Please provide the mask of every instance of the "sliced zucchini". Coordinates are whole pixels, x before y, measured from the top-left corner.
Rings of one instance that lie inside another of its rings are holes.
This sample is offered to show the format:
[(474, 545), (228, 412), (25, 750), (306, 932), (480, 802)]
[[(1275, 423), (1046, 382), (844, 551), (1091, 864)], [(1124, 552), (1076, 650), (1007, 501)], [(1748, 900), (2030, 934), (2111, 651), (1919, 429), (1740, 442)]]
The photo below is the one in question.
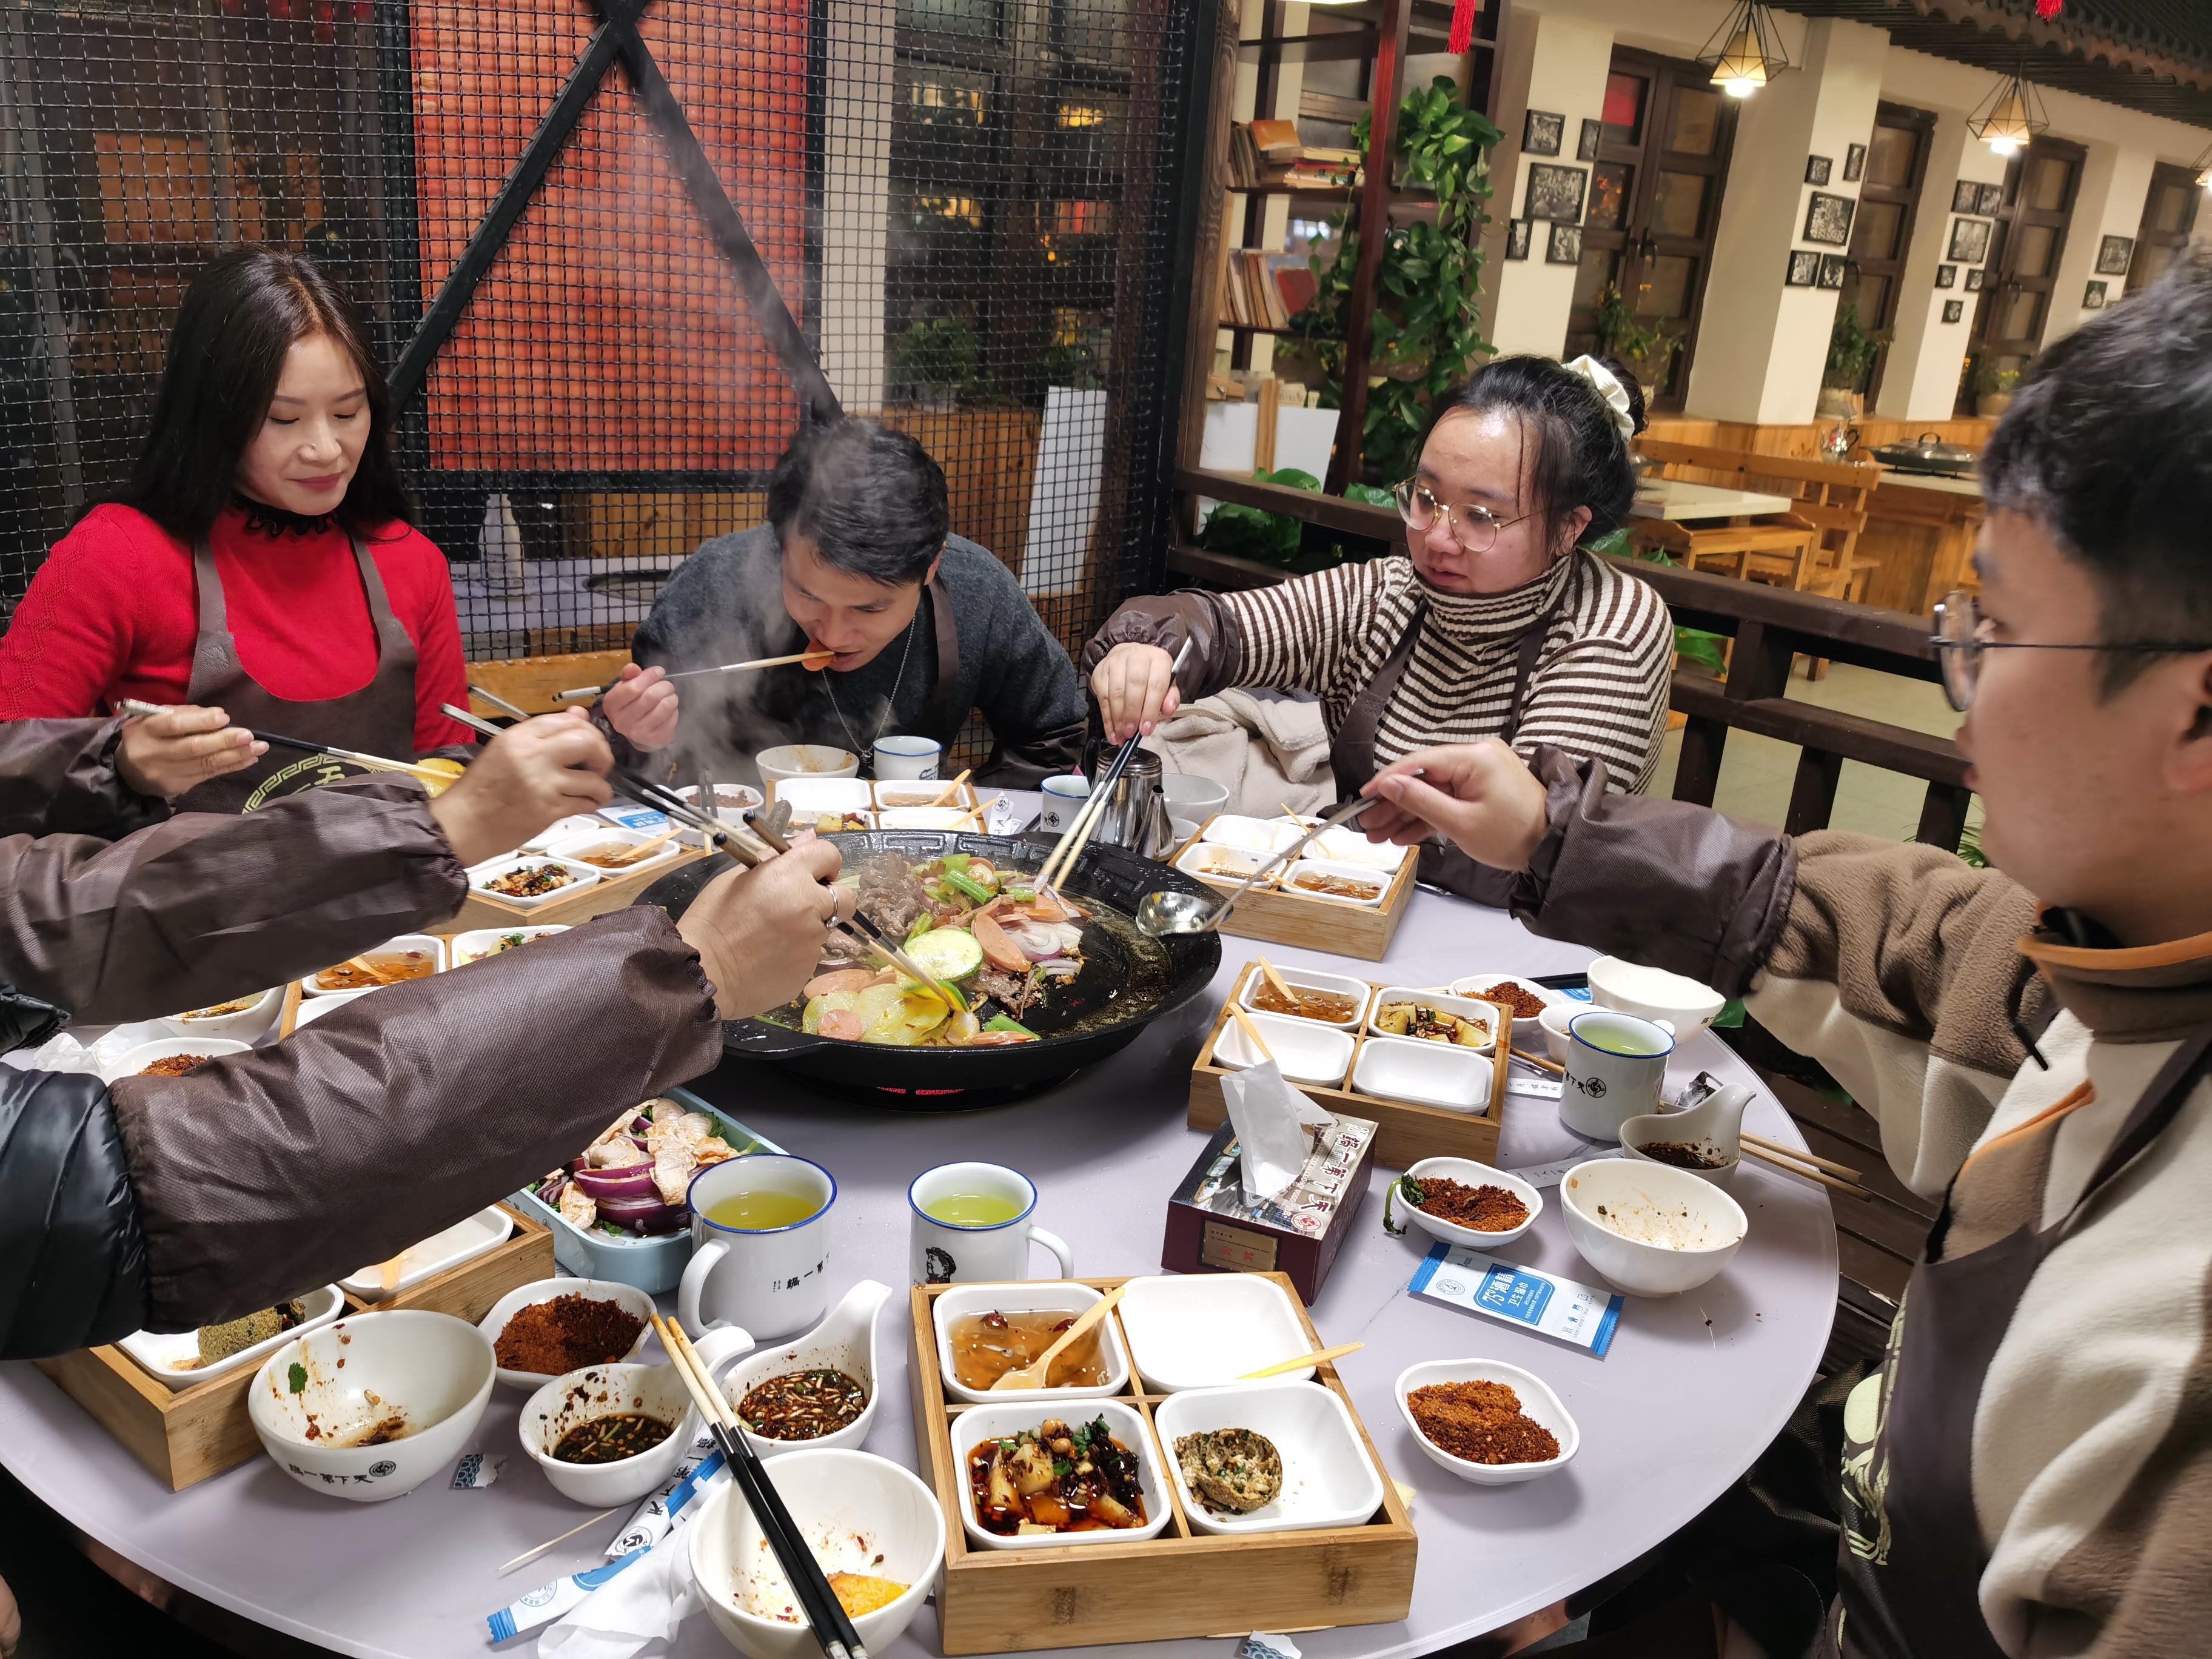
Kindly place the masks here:
[(981, 968), (984, 958), (982, 949), (969, 932), (958, 928), (938, 928), (921, 934), (908, 944), (905, 951), (916, 964), (940, 980), (955, 986), (973, 976)]

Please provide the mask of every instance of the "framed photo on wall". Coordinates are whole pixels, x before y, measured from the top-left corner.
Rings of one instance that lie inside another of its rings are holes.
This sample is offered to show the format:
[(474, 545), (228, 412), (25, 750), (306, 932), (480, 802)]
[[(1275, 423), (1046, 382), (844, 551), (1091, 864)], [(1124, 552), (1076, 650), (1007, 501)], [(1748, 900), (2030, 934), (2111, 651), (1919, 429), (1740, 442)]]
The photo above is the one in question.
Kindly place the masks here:
[(1963, 317), (1963, 301), (1956, 299), (1944, 301), (1942, 315), (1943, 323), (1951, 324), (1960, 322)]
[(2135, 239), (2117, 235), (2106, 235), (2102, 238), (2094, 269), (2100, 275), (2126, 276), (2131, 261)]
[(1577, 159), (1586, 161), (1596, 161), (1602, 132), (1602, 121), (1596, 118), (1585, 118), (1581, 123)]
[(2104, 308), (2106, 302), (2107, 284), (2104, 282), (2092, 280), (2087, 285), (2083, 304), (2084, 309), (2097, 310)]
[(1948, 258), (1958, 264), (1978, 266), (1985, 261), (1990, 246), (1992, 226), (1983, 219), (1954, 219), (1948, 249)]
[(1817, 286), (1821, 289), (1839, 290), (1844, 287), (1849, 262), (1843, 255), (1820, 255)]
[(1847, 147), (1842, 176), (1844, 182), (1856, 182), (1863, 179), (1869, 147), (1861, 143), (1849, 143)]
[(1785, 283), (1791, 287), (1814, 287), (1817, 283), (1822, 257), (1814, 250), (1792, 249), (1789, 255)]
[(1938, 289), (1951, 289), (1956, 285), (1958, 268), (1955, 264), (1943, 264), (1938, 265), (1934, 285)]
[(1816, 191), (1810, 198), (1802, 234), (1804, 240), (1835, 246), (1845, 246), (1849, 242), (1856, 202), (1855, 198)]
[(1512, 219), (1509, 223), (1504, 258), (1510, 260), (1525, 260), (1529, 257), (1532, 228), (1532, 222), (1526, 219)]
[(1978, 204), (1980, 186), (1973, 181), (1960, 179), (1954, 185), (1951, 210), (1955, 214), (1972, 214), (1979, 211)]
[(1832, 158), (1820, 155), (1808, 155), (1803, 182), (1814, 185), (1826, 185), (1831, 182)]
[(1526, 112), (1522, 148), (1524, 153), (1531, 155), (1556, 156), (1561, 152), (1565, 118), (1563, 114), (1531, 109)]
[(1538, 163), (1530, 167), (1523, 215), (1528, 219), (1578, 225), (1583, 218), (1588, 171), (1577, 167)]
[(1580, 225), (1553, 222), (1550, 229), (1546, 263), (1552, 264), (1579, 264), (1582, 255), (1583, 229)]
[(1978, 185), (1977, 212), (1984, 216), (1991, 216), (1999, 212), (2002, 206), (2003, 187), (2002, 182), (1989, 182)]
[(1987, 273), (1985, 267), (1976, 267), (1966, 270), (1964, 286), (1967, 292), (1981, 292), (1984, 287)]

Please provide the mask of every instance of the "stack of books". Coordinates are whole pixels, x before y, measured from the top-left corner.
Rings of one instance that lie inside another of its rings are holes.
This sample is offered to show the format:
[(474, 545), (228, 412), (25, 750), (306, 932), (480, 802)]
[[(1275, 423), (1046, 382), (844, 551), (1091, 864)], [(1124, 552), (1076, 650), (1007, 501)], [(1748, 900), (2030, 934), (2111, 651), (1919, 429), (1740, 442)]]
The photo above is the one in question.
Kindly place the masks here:
[(1362, 178), (1362, 159), (1358, 150), (1326, 149), (1303, 144), (1292, 121), (1270, 118), (1237, 124), (1232, 135), (1232, 169), (1237, 187), (1279, 186), (1317, 190), (1345, 190), (1357, 185)]
[(1229, 251), (1221, 307), (1221, 320), (1231, 324), (1274, 330), (1287, 329), (1291, 319), (1304, 309), (1314, 298), (1317, 285), (1307, 254), (1273, 253), (1261, 250), (1236, 249)]

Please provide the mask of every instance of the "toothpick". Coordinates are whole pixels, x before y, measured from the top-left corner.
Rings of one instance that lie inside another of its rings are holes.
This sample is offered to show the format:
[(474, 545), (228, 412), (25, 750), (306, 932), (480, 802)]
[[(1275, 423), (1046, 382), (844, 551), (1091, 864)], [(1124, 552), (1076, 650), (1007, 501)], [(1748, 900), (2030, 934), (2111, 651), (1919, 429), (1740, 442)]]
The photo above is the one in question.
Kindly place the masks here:
[(551, 1548), (617, 1512), (616, 1509), (611, 1508), (598, 1514), (557, 1536), (529, 1550), (505, 1563), (495, 1571), (495, 1576), (501, 1576), (529, 1561)]

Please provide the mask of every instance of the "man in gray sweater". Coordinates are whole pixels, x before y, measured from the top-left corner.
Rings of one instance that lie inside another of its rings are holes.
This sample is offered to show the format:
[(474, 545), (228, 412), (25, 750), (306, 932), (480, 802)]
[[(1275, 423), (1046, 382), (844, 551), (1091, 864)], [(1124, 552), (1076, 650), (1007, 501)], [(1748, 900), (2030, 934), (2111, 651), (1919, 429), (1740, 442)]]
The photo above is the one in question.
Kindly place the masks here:
[[(605, 723), (635, 752), (668, 751), (680, 770), (703, 763), (728, 776), (730, 763), (780, 744), (807, 741), (852, 750), (867, 763), (878, 737), (911, 734), (950, 746), (973, 709), (984, 715), (995, 740), (976, 783), (1023, 788), (1075, 768), (1085, 732), (1085, 707), (1070, 656), (1046, 628), (1012, 572), (987, 550), (949, 532), (943, 470), (913, 438), (861, 418), (802, 428), (776, 466), (768, 489), (769, 525), (708, 540), (675, 572), (634, 641), (635, 662), (600, 704)], [(681, 699), (665, 673), (812, 648), (831, 653), (827, 661), (684, 682)]]

